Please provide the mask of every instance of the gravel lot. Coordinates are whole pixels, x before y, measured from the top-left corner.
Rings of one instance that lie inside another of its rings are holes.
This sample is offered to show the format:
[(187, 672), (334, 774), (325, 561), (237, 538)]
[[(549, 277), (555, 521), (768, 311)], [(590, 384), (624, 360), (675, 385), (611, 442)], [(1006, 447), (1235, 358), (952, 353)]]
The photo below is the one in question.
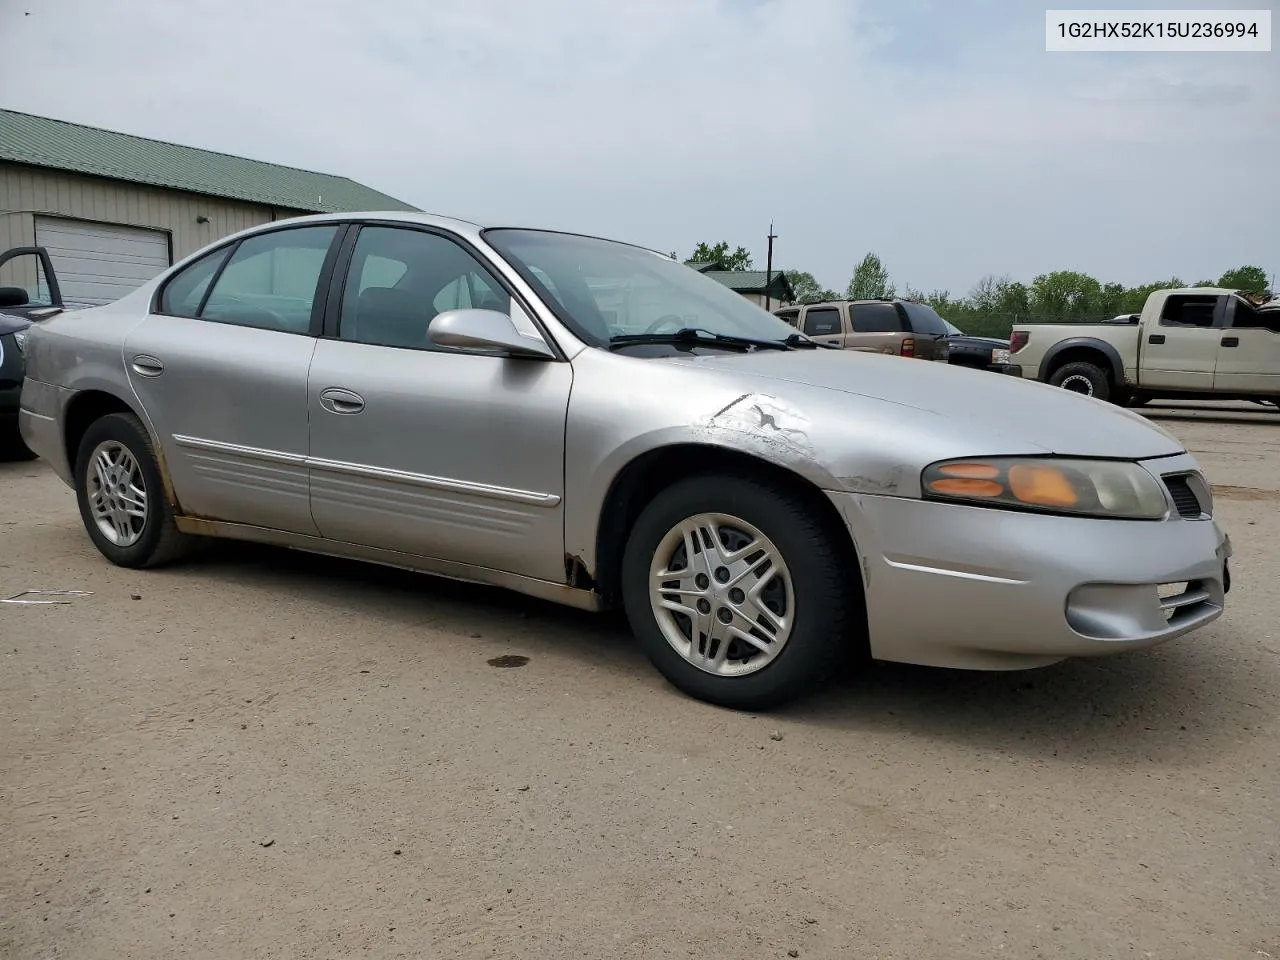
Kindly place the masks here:
[[(0, 464), (0, 597), (33, 587), (93, 591), (67, 606), (0, 606), (0, 956), (6, 960), (209, 957), (943, 958), (1280, 958), (1280, 509), (1280, 417), (1256, 407), (1151, 409), (1186, 440), (1210, 473), (1236, 554), (1228, 613), (1209, 629), (1153, 651), (1014, 674), (975, 674), (881, 665), (779, 715), (741, 716), (681, 698), (650, 669), (618, 623), (491, 590), (262, 548), (228, 545), (193, 565), (142, 574), (111, 567), (86, 540), (71, 495), (42, 464)], [(530, 658), (520, 669), (495, 669), (488, 661), (508, 654)]]

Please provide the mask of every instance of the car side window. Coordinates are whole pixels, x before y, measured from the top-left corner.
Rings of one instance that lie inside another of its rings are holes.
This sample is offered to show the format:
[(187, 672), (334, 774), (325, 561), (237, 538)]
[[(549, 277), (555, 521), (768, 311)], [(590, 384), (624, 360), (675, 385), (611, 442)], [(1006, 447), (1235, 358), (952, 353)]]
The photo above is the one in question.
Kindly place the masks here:
[(901, 332), (903, 328), (897, 309), (892, 303), (871, 303), (869, 304), (854, 304), (850, 306), (852, 327), (855, 332)]
[(200, 314), (200, 318), (244, 326), (303, 334), (310, 332), (312, 312), (325, 259), (338, 229), (338, 224), (286, 229), (248, 237), (239, 244), (218, 277)]
[(343, 296), (339, 328), (339, 339), (374, 345), (405, 348), (448, 350), (429, 341), (428, 328), (435, 316), (448, 310), (474, 308), (510, 313), (510, 297), (488, 269), (460, 245), (438, 234), (403, 228), (370, 226), (362, 228), (355, 244)]
[(832, 307), (816, 308), (811, 308), (806, 311), (804, 319), (804, 333), (813, 336), (839, 334), (843, 331), (838, 308)]
[(776, 316), (793, 327), (798, 325), (799, 310), (794, 309), (788, 310), (779, 310), (775, 312)]
[(230, 252), (230, 245), (206, 255), (183, 269), (167, 282), (161, 297), (160, 313), (170, 316), (196, 318), (210, 281)]
[(1161, 326), (1209, 328), (1213, 326), (1218, 300), (1218, 296), (1172, 295), (1165, 300), (1159, 321)]

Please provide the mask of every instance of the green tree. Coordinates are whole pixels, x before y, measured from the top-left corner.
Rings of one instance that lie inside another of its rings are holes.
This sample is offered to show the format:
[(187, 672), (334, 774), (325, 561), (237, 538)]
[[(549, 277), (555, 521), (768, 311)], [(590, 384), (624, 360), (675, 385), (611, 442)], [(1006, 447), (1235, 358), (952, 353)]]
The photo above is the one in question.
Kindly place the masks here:
[(869, 252), (856, 266), (846, 291), (848, 299), (875, 299), (895, 296), (895, 288), (890, 282), (888, 273), (878, 255)]
[(1218, 286), (1234, 290), (1257, 294), (1268, 294), (1268, 276), (1261, 266), (1247, 265), (1224, 272), (1218, 282)]
[(722, 265), (725, 270), (741, 271), (751, 269), (753, 261), (750, 253), (746, 248), (739, 246), (730, 253), (728, 242), (722, 241), (713, 245), (702, 242), (698, 244), (689, 258), (689, 262), (714, 262)]
[(1031, 285), (1031, 304), (1034, 316), (1047, 320), (1069, 321), (1094, 317), (1102, 307), (1102, 286), (1096, 279), (1077, 271), (1056, 271), (1035, 277)]
[(1121, 306), (1117, 313), (1136, 313), (1141, 312), (1150, 294), (1156, 290), (1185, 287), (1183, 281), (1176, 277), (1172, 277), (1167, 280), (1142, 285), (1127, 289), (1121, 299)]
[(785, 274), (790, 282), (798, 303), (814, 303), (832, 300), (840, 299), (840, 295), (836, 292), (823, 287), (811, 273), (805, 271), (791, 270), (784, 270)]

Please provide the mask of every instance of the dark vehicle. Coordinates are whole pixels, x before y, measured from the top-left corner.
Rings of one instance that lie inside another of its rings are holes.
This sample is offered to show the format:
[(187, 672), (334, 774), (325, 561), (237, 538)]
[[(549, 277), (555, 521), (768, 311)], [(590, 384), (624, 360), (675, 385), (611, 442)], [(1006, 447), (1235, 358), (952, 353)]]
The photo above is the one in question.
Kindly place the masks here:
[(947, 361), (948, 333), (945, 323), (929, 306), (910, 300), (885, 298), (872, 300), (843, 300), (783, 307), (774, 311), (775, 315), (794, 326), (814, 340), (846, 349), (943, 362)]
[(43, 247), (18, 247), (0, 254), (0, 459), (30, 459), (34, 456), (23, 442), (18, 430), (18, 410), (25, 368), (24, 352), (27, 329), (31, 323), (61, 312), (63, 308), (62, 297), (48, 253)]
[(1016, 376), (1021, 376), (1021, 367), (1009, 362), (1010, 341), (1000, 339), (967, 335), (949, 321), (942, 320), (949, 332), (947, 338), (949, 363), (956, 365)]

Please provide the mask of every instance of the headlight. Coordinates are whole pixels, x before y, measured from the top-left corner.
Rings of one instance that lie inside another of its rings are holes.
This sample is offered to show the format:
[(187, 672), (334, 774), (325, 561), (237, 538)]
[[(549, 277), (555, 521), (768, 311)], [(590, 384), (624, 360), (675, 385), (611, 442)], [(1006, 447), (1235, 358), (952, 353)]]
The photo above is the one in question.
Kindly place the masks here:
[(1001, 508), (1105, 518), (1163, 519), (1169, 510), (1164, 490), (1158, 480), (1136, 463), (1050, 458), (1005, 458), (978, 458), (940, 462), (927, 467), (922, 474), (922, 487), (925, 499), (957, 502)]
[(13, 335), (16, 343), (18, 347), (19, 353), (25, 355), (25, 349), (27, 336), (27, 332), (25, 330), (16, 332)]
[(997, 348), (992, 350), (991, 361), (992, 364), (1008, 364), (1010, 361), (1010, 350), (1003, 348)]

